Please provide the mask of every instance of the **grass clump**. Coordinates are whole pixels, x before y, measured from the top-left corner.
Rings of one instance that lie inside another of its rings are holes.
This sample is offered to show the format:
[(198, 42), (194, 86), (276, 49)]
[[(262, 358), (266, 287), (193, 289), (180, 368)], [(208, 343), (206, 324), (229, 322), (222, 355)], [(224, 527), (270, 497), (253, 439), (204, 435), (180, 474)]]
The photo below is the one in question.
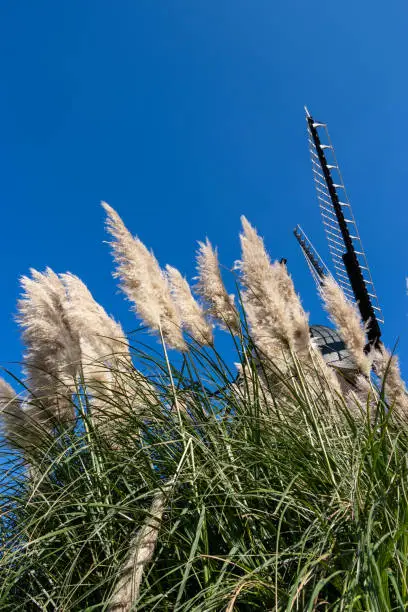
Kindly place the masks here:
[[(0, 610), (203, 611), (368, 611), (406, 610), (408, 603), (408, 506), (407, 502), (408, 436), (405, 389), (396, 362), (384, 351), (369, 352), (361, 363), (377, 359), (377, 386), (358, 365), (347, 381), (326, 364), (306, 333), (307, 319), (284, 266), (271, 263), (256, 232), (244, 221), (242, 274), (244, 289), (241, 301), (235, 305), (222, 284), (216, 253), (208, 242), (199, 252), (199, 292), (206, 303), (196, 303), (181, 275), (172, 269), (173, 287), (150, 252), (127, 232), (118, 216), (107, 207), (115, 238), (126, 242), (115, 250), (128, 298), (157, 306), (156, 310), (137, 305), (137, 311), (160, 339), (160, 349), (149, 348), (137, 336), (130, 343), (119, 325), (99, 306), (76, 276), (35, 273), (33, 282), (24, 281), (25, 295), (19, 319), (29, 348), (21, 397), (2, 380), (0, 394), (4, 434), (2, 444), (0, 571)], [(216, 321), (230, 334), (235, 354), (225, 359), (218, 353), (208, 326)], [(352, 342), (356, 365), (364, 331), (354, 324), (346, 332), (360, 334), (358, 341)], [(189, 323), (175, 332), (171, 325), (181, 318)], [(61, 328), (70, 348), (59, 342)], [(187, 336), (196, 323), (201, 332)], [(168, 353), (172, 340), (179, 353)], [(78, 355), (73, 365), (67, 356)]]
[[(119, 391), (106, 406), (109, 429), (94, 426), (88, 411), (93, 398), (78, 394), (79, 410), (74, 428), (45, 438), (31, 458), (29, 477), (19, 452), (4, 454), (2, 488), (2, 532), (0, 605), (3, 610), (85, 610), (122, 609), (113, 596), (118, 584), (127, 584), (128, 592), (136, 575), (143, 574), (131, 605), (137, 610), (403, 610), (407, 602), (407, 461), (408, 439), (406, 429), (397, 425), (380, 393), (370, 412), (351, 410), (340, 396), (333, 397), (330, 385), (322, 383), (319, 395), (310, 390), (310, 373), (293, 357), (294, 376), (274, 370), (273, 386), (267, 390), (258, 367), (251, 367), (237, 383), (222, 374), (225, 370), (219, 356), (207, 350), (202, 368), (193, 368), (189, 358), (170, 374), (176, 390), (164, 373), (165, 364), (151, 360), (147, 376), (155, 387), (156, 401), (151, 396), (144, 411), (129, 411)], [(125, 391), (132, 387), (131, 375), (126, 373)]]

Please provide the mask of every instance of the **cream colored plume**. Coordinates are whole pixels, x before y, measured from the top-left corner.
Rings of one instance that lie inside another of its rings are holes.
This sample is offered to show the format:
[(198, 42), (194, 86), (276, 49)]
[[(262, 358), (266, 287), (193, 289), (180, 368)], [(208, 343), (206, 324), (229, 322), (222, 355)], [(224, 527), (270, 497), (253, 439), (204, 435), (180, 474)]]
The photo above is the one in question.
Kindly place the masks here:
[(18, 448), (21, 448), (24, 443), (25, 437), (26, 422), (25, 415), (21, 407), (21, 403), (14, 390), (3, 378), (0, 378), (0, 408), (3, 433), (7, 441)]
[[(83, 375), (88, 388), (93, 397), (91, 403), (96, 424), (110, 416), (125, 412), (128, 408), (132, 410), (138, 410), (155, 399), (154, 389), (142, 375), (134, 370), (127, 339), (120, 324), (107, 314), (103, 307), (95, 300), (86, 285), (75, 275), (69, 273), (60, 275), (67, 291), (68, 301), (66, 310), (68, 320), (72, 328), (78, 333), (80, 340)], [(121, 396), (123, 401), (117, 402)]]
[(245, 289), (243, 293), (243, 302), (253, 339), (265, 355), (274, 360), (282, 357), (282, 351), (288, 348), (301, 353), (308, 350), (310, 345), (309, 329), (307, 317), (294, 290), (292, 282), (283, 264), (276, 262), (272, 264), (266, 251), (262, 239), (246, 219), (242, 217), (243, 232), (241, 236), (242, 258), (239, 264)]
[(181, 331), (181, 320), (171, 296), (168, 282), (155, 257), (138, 238), (132, 236), (115, 210), (104, 202), (102, 204), (107, 214), (107, 228), (114, 240), (111, 244), (117, 268), (115, 276), (119, 278), (122, 289), (130, 301), (134, 304), (136, 312), (147, 326), (156, 332), (160, 332), (168, 345), (179, 350), (185, 350), (186, 346)]
[(307, 372), (306, 376), (320, 381), (320, 387), (323, 383), (324, 388), (330, 388), (331, 392), (331, 397), (334, 398), (342, 395), (342, 385), (341, 387), (342, 377), (337, 376), (335, 370), (327, 365), (318, 347), (311, 340), (309, 353), (312, 366), (312, 369)]
[(401, 375), (399, 364), (397, 356), (391, 354), (385, 347), (381, 347), (381, 351), (379, 350), (375, 351), (373, 364), (377, 374), (385, 385), (385, 392), (389, 401), (394, 404), (397, 415), (406, 421), (408, 418), (408, 398), (407, 389)]
[(203, 309), (193, 296), (189, 285), (187, 281), (176, 268), (167, 265), (166, 269), (171, 289), (171, 293), (179, 313), (180, 318), (183, 326), (190, 335), (198, 342), (203, 345), (208, 345), (212, 344), (213, 340), (212, 328), (204, 313)]
[(294, 350), (300, 354), (308, 351), (310, 347), (310, 333), (308, 321), (308, 317), (303, 308), (299, 296), (296, 292), (294, 286), (293, 281), (289, 274), (285, 265), (275, 262), (274, 269), (278, 288), (281, 296), (287, 305), (292, 323), (292, 340)]
[(368, 376), (371, 369), (371, 358), (365, 354), (365, 347), (367, 342), (365, 331), (358, 308), (346, 298), (341, 288), (331, 276), (327, 276), (322, 287), (321, 292), (324, 302), (325, 307), (331, 319), (348, 348), (355, 363), (358, 368), (364, 375)]
[(168, 492), (172, 484), (164, 486), (163, 491), (156, 493), (151, 506), (148, 517), (139, 531), (131, 541), (127, 558), (123, 566), (120, 571), (119, 579), (115, 587), (109, 608), (109, 612), (130, 612), (139, 597), (144, 570), (147, 564), (152, 560), (158, 537), (167, 498)]
[(24, 402), (15, 392), (14, 390), (4, 379), (0, 378), (0, 415), (2, 423), (2, 432), (8, 443), (17, 448), (26, 451), (31, 451), (39, 446), (45, 435), (49, 432), (50, 425), (46, 422), (51, 419), (46, 410), (37, 408), (29, 403), (27, 397)]
[(75, 387), (75, 379), (80, 359), (80, 351), (78, 334), (70, 325), (66, 315), (66, 295), (65, 288), (60, 279), (50, 268), (43, 273), (31, 269), (32, 278), (23, 277), (21, 281), (24, 292), (18, 303), (18, 321), (22, 330), (22, 336), (26, 350), (24, 356), (24, 369), (27, 379), (26, 383), (33, 397), (40, 399), (42, 404), (59, 421), (71, 420), (74, 416), (74, 408), (70, 397)]
[(66, 289), (68, 297), (66, 309), (67, 319), (80, 338), (82, 355), (82, 359), (110, 362), (120, 359), (130, 364), (130, 354), (127, 340), (120, 324), (110, 317), (99, 303), (95, 301), (91, 293), (84, 283), (76, 276), (70, 273), (59, 275)]
[(233, 296), (229, 295), (222, 280), (218, 259), (217, 251), (212, 246), (208, 238), (205, 243), (199, 242), (199, 249), (197, 253), (197, 259), (198, 281), (195, 288), (197, 292), (204, 300), (209, 309), (209, 313), (220, 323), (222, 327), (228, 329), (233, 332), (238, 333), (240, 328), (238, 312), (234, 305), (234, 301)]

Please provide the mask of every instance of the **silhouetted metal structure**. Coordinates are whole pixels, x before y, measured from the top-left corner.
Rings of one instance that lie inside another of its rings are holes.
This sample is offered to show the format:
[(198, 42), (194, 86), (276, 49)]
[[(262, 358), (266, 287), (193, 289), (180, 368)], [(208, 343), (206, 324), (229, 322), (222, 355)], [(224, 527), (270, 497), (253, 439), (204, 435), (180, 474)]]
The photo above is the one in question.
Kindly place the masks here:
[[(309, 111), (305, 108), (313, 175), (321, 215), (336, 278), (348, 299), (357, 304), (363, 321), (366, 325), (368, 345), (379, 345), (381, 334), (380, 323), (383, 323), (383, 317), (366, 257), (350, 203), (347, 194), (335, 153), (326, 124), (314, 120)], [(302, 250), (314, 279), (319, 286), (323, 282), (325, 275), (330, 274), (328, 269), (300, 226), (293, 231)]]
[(300, 226), (299, 224), (294, 230), (294, 234), (298, 242), (301, 247), (310, 271), (314, 279), (317, 286), (319, 286), (323, 283), (324, 277), (330, 273), (326, 265)]

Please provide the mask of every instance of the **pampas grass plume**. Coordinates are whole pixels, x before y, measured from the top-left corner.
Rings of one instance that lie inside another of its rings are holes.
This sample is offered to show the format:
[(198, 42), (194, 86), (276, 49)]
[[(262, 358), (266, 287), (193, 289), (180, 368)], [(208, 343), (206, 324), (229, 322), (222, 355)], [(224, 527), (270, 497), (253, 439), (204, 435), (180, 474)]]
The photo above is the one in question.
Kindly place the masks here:
[(119, 579), (115, 587), (109, 608), (109, 612), (129, 612), (139, 597), (144, 570), (147, 564), (152, 560), (165, 507), (169, 485), (166, 485), (163, 491), (156, 493), (149, 511), (149, 516), (145, 521), (140, 530), (130, 543), (128, 556), (121, 570)]
[(238, 334), (240, 328), (238, 312), (234, 305), (233, 296), (229, 295), (222, 280), (218, 259), (217, 251), (212, 246), (208, 238), (205, 243), (199, 242), (199, 249), (197, 253), (197, 268), (198, 272), (197, 283), (195, 287), (196, 291), (204, 300), (209, 309), (209, 313), (222, 327)]
[(19, 439), (21, 436), (18, 435), (19, 430), (21, 430), (24, 417), (24, 414), (20, 407), (20, 403), (14, 390), (3, 378), (0, 378), (0, 412), (3, 425), (3, 432), (8, 442), (15, 446), (20, 447), (21, 443)]
[(76, 276), (70, 273), (59, 275), (67, 291), (68, 299), (66, 309), (71, 328), (75, 330), (81, 340), (82, 357), (99, 360), (105, 358), (117, 358), (121, 355), (125, 360), (130, 361), (129, 349), (126, 337), (120, 324), (107, 314), (103, 307), (95, 300), (86, 285)]
[(277, 262), (272, 264), (265, 249), (263, 241), (245, 217), (241, 217), (243, 232), (241, 236), (242, 259), (238, 264), (240, 269), (245, 290), (243, 294), (243, 303), (254, 340), (258, 347), (272, 360), (281, 358), (283, 350), (288, 349), (299, 351), (307, 350), (310, 344), (307, 318), (295, 293), (292, 282), (283, 265)]
[(166, 269), (170, 285), (172, 295), (180, 316), (183, 326), (192, 337), (198, 342), (203, 345), (208, 345), (212, 344), (213, 340), (212, 328), (204, 313), (203, 309), (193, 296), (189, 285), (187, 281), (176, 268), (167, 264)]
[(385, 391), (390, 403), (394, 403), (397, 414), (406, 421), (408, 417), (408, 396), (406, 386), (402, 378), (397, 355), (393, 355), (382, 345), (381, 350), (376, 350), (374, 357), (374, 364), (375, 370), (385, 386)]
[(34, 406), (30, 405), (27, 401), (23, 402), (17, 395), (14, 390), (4, 379), (0, 377), (0, 415), (2, 423), (2, 432), (5, 438), (10, 445), (18, 449), (26, 451), (32, 451), (40, 445), (47, 431), (47, 426), (50, 419), (47, 411), (40, 410)]
[[(28, 386), (33, 396), (41, 399), (56, 419), (61, 421), (73, 419), (73, 407), (70, 396), (75, 387), (75, 379), (80, 359), (80, 351), (78, 334), (70, 325), (66, 315), (66, 292), (63, 283), (50, 268), (43, 273), (31, 269), (31, 278), (24, 276), (21, 281), (24, 292), (18, 303), (18, 322), (22, 330), (22, 337), (25, 345), (24, 366)], [(60, 401), (56, 401), (56, 395), (60, 395)], [(62, 401), (65, 394), (68, 401)]]
[(145, 324), (154, 331), (159, 332), (170, 347), (185, 351), (186, 347), (181, 330), (181, 320), (170, 293), (170, 289), (166, 278), (154, 256), (138, 238), (132, 236), (115, 210), (106, 203), (101, 202), (107, 214), (107, 229), (113, 238), (112, 247), (117, 269), (115, 276), (120, 279), (120, 286), (128, 298), (133, 303), (137, 313)]
[[(82, 370), (85, 382), (92, 395), (91, 406), (95, 425), (100, 426), (108, 417), (124, 414), (129, 407), (133, 411), (139, 411), (155, 401), (155, 390), (148, 380), (135, 370), (132, 363), (128, 341), (120, 324), (114, 320), (94, 298), (85, 284), (75, 275), (68, 273), (60, 275), (68, 293), (67, 318), (80, 337)], [(114, 399), (121, 396), (124, 401), (119, 403)]]
[(371, 369), (371, 358), (365, 354), (366, 339), (366, 335), (365, 331), (358, 308), (346, 298), (344, 293), (333, 277), (327, 276), (321, 289), (321, 292), (325, 307), (331, 319), (348, 348), (356, 365), (363, 374), (368, 376)]

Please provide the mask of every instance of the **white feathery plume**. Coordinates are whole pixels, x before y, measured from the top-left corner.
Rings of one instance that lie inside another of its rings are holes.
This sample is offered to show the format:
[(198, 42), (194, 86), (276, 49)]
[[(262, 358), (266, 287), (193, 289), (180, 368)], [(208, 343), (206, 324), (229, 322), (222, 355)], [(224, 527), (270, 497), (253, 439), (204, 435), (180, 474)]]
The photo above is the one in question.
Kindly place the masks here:
[(25, 414), (21, 408), (21, 402), (14, 390), (3, 378), (0, 378), (0, 408), (3, 433), (9, 443), (21, 449), (25, 438), (25, 430), (29, 431), (25, 418)]
[(85, 284), (76, 276), (69, 273), (59, 275), (66, 289), (68, 297), (67, 308), (67, 317), (72, 328), (76, 330), (80, 339), (82, 372), (86, 386), (92, 397), (91, 406), (95, 424), (99, 424), (100, 418), (108, 416), (108, 408), (111, 404), (111, 397), (117, 372), (120, 367), (125, 361), (130, 362), (128, 345), (120, 324), (116, 323), (95, 300)]
[[(80, 359), (79, 337), (68, 323), (65, 310), (66, 300), (66, 293), (62, 282), (52, 270), (47, 268), (44, 274), (31, 269), (32, 279), (24, 276), (21, 281), (24, 292), (18, 303), (18, 321), (22, 330), (22, 336), (26, 349), (24, 356), (24, 369), (27, 379), (27, 385), (34, 398), (40, 398), (43, 405), (55, 419), (62, 421), (74, 419), (74, 409), (71, 399), (71, 395), (75, 387), (75, 379)], [(40, 418), (41, 411), (35, 411)]]
[(282, 357), (282, 350), (289, 349), (300, 352), (309, 348), (310, 343), (307, 318), (294, 291), (292, 283), (283, 265), (277, 262), (272, 264), (266, 251), (262, 239), (246, 219), (242, 216), (243, 233), (241, 234), (242, 260), (238, 264), (242, 274), (242, 280), (245, 287), (243, 294), (243, 302), (254, 341), (264, 354), (271, 359), (278, 359)]
[(16, 448), (26, 451), (31, 451), (40, 445), (44, 435), (48, 432), (47, 423), (47, 417), (43, 414), (38, 415), (38, 409), (24, 401), (16, 394), (14, 390), (4, 379), (0, 378), (0, 415), (2, 423), (2, 432), (8, 443)]
[(240, 328), (238, 311), (234, 305), (234, 296), (229, 295), (222, 280), (218, 259), (217, 251), (212, 246), (210, 242), (207, 238), (205, 243), (199, 242), (199, 249), (197, 253), (197, 268), (198, 272), (197, 283), (195, 287), (198, 294), (203, 298), (209, 309), (209, 313), (219, 322), (222, 327), (238, 334)]
[(401, 375), (398, 358), (396, 355), (392, 355), (383, 345), (380, 350), (375, 351), (373, 363), (376, 372), (385, 384), (385, 392), (390, 402), (394, 403), (397, 412), (399, 416), (407, 420), (408, 416), (408, 395), (406, 386)]
[(173, 482), (172, 480), (159, 492), (155, 494), (149, 513), (149, 517), (145, 521), (142, 527), (131, 541), (127, 558), (120, 571), (120, 575), (108, 608), (109, 612), (129, 612), (139, 597), (144, 570), (147, 564), (152, 560), (167, 500), (168, 494)]
[(130, 356), (128, 342), (120, 324), (107, 314), (103, 307), (95, 300), (86, 285), (76, 276), (70, 273), (59, 275), (67, 291), (68, 299), (66, 310), (67, 316), (71, 326), (77, 333), (80, 338), (82, 358), (111, 361), (120, 358), (130, 364)]
[(239, 264), (242, 275), (242, 280), (245, 287), (242, 298), (247, 317), (254, 340), (259, 347), (269, 358), (274, 359), (281, 357), (282, 348), (287, 346), (286, 339), (291, 334), (286, 306), (277, 291), (273, 267), (267, 254), (262, 240), (243, 216), (241, 219), (244, 231), (241, 235), (242, 260)]
[(198, 342), (203, 345), (210, 345), (213, 341), (212, 327), (206, 318), (203, 309), (193, 296), (189, 285), (187, 281), (176, 268), (167, 264), (166, 269), (170, 285), (171, 294), (177, 307), (182, 324), (189, 334)]
[(274, 269), (278, 288), (281, 296), (287, 305), (292, 323), (292, 334), (294, 350), (300, 354), (309, 352), (310, 347), (310, 333), (308, 321), (308, 317), (303, 308), (298, 294), (296, 293), (293, 281), (288, 272), (285, 264), (275, 264)]
[(341, 381), (341, 377), (338, 376), (333, 368), (327, 365), (318, 347), (314, 343), (312, 338), (310, 344), (310, 349), (309, 353), (311, 362), (314, 368), (314, 372), (310, 375), (315, 379), (321, 376), (326, 380), (325, 388), (328, 386), (332, 392), (331, 397), (341, 396), (342, 392)]
[[(98, 422), (112, 413), (111, 406), (116, 413), (118, 409), (118, 396), (122, 395), (135, 411), (146, 405), (147, 400), (155, 400), (154, 388), (141, 374), (134, 371), (127, 339), (120, 324), (107, 314), (103, 307), (95, 300), (86, 285), (76, 276), (70, 273), (60, 275), (66, 289), (68, 297), (67, 308), (67, 317), (72, 328), (76, 330), (80, 339), (83, 372), (85, 381), (93, 396), (92, 406)], [(126, 405), (121, 408), (126, 410)]]
[(350, 302), (346, 297), (343, 291), (332, 276), (326, 276), (321, 292), (325, 307), (331, 319), (348, 348), (357, 367), (364, 375), (368, 376), (371, 369), (371, 357), (365, 354), (366, 338), (366, 332), (357, 306)]
[(114, 240), (111, 244), (117, 268), (115, 276), (119, 278), (121, 287), (128, 298), (135, 306), (135, 310), (145, 324), (153, 330), (160, 333), (169, 346), (181, 350), (185, 350), (186, 346), (182, 335), (180, 318), (170, 293), (168, 282), (155, 257), (138, 238), (132, 236), (115, 210), (106, 203), (101, 202), (107, 214), (107, 228)]
[(12, 414), (18, 413), (19, 407), (19, 400), (13, 388), (4, 379), (0, 377), (0, 411), (5, 422), (6, 419), (3, 417), (9, 412)]

